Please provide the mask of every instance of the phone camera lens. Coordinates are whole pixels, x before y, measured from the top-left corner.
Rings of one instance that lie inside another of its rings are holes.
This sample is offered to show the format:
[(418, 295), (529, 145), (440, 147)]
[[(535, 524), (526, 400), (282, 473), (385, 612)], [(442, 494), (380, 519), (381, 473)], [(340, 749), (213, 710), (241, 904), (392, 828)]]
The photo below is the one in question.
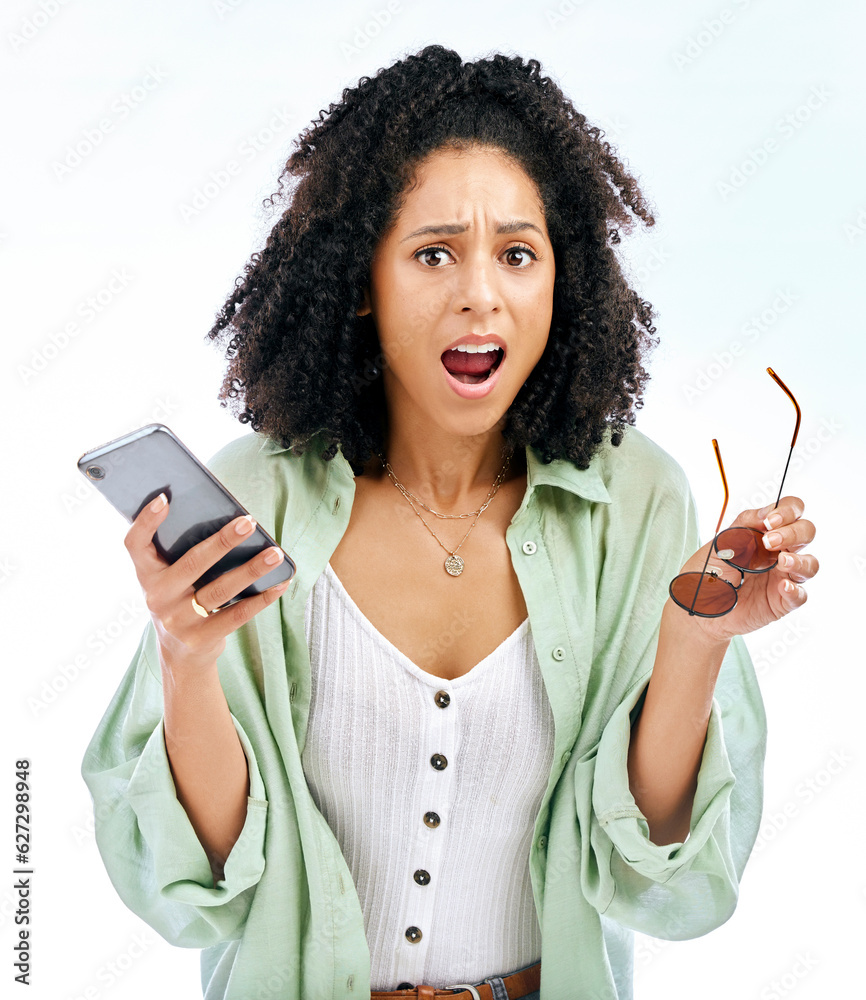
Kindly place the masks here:
[(87, 477), (93, 480), (101, 480), (105, 478), (105, 470), (101, 467), (97, 465), (93, 465), (86, 468), (86, 473)]

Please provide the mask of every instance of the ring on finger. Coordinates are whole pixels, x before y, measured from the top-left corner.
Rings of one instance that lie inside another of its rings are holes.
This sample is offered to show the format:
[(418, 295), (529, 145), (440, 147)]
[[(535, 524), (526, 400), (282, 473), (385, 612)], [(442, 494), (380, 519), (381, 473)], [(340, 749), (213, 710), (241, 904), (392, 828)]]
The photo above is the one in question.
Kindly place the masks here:
[(202, 617), (208, 617), (212, 614), (216, 613), (217, 608), (212, 611), (208, 611), (198, 603), (194, 595), (191, 600), (192, 606), (196, 614)]

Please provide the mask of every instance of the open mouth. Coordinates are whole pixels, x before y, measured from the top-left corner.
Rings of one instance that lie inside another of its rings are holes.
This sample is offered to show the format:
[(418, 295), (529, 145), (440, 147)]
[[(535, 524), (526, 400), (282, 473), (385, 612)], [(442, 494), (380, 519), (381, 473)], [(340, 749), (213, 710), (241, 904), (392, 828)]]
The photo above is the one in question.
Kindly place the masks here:
[(500, 365), (504, 356), (504, 352), (500, 347), (493, 351), (472, 353), (453, 350), (444, 352), (441, 358), (442, 363), (450, 375), (455, 379), (465, 384), (477, 384), (487, 381)]

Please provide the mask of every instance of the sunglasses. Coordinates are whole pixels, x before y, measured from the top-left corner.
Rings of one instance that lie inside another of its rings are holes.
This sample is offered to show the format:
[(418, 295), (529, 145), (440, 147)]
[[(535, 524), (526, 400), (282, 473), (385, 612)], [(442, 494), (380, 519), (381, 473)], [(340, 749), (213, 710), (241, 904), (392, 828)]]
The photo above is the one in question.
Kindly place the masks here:
[[(713, 543), (709, 548), (703, 571), (678, 574), (670, 583), (669, 593), (672, 600), (691, 615), (712, 618), (721, 616), (731, 611), (737, 604), (739, 590), (745, 580), (745, 573), (759, 574), (768, 572), (778, 564), (778, 555), (765, 549), (762, 541), (764, 532), (748, 527), (732, 527), (719, 532), (729, 497), (727, 481), (717, 441), (712, 440), (724, 487), (724, 502), (717, 526)], [(791, 392), (771, 368), (766, 370), (791, 400), (797, 413), (796, 425), (778, 496), (774, 507), (778, 506), (799, 429), (801, 416), (799, 405)], [(735, 586), (723, 578), (715, 568), (706, 569), (713, 551), (724, 562), (740, 572), (740, 582)]]

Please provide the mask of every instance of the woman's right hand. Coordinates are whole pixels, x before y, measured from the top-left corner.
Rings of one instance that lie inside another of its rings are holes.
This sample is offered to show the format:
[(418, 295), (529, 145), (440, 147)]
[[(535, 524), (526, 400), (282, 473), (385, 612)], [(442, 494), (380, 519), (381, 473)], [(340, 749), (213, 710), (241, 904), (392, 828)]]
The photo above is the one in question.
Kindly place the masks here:
[(187, 670), (212, 666), (224, 649), (226, 637), (276, 600), (287, 589), (288, 580), (259, 594), (245, 598), (205, 618), (194, 610), (192, 600), (208, 611), (218, 608), (283, 561), (283, 553), (276, 546), (257, 554), (245, 563), (228, 571), (196, 591), (193, 585), (209, 568), (252, 533), (256, 524), (250, 516), (240, 516), (191, 548), (172, 565), (161, 557), (153, 544), (153, 534), (168, 514), (169, 506), (163, 493), (138, 514), (123, 541), (134, 563), (137, 577), (156, 630), (163, 665)]

